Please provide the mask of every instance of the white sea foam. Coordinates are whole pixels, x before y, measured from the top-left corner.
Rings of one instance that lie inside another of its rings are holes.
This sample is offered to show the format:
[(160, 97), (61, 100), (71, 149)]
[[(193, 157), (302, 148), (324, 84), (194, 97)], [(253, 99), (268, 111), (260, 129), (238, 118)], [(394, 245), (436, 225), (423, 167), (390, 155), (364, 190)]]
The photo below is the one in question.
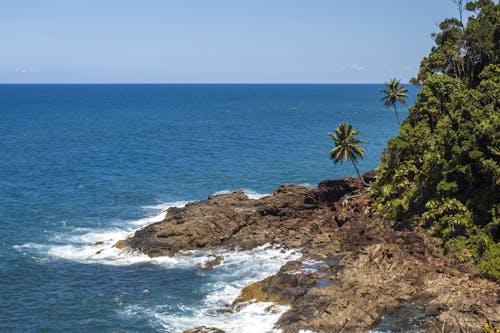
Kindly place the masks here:
[[(144, 206), (142, 208), (156, 214), (140, 219), (129, 221), (112, 223), (110, 228), (93, 229), (69, 227), (63, 222), (64, 232), (52, 236), (51, 240), (54, 244), (37, 244), (31, 243), (15, 246), (14, 249), (31, 254), (38, 254), (47, 255), (51, 258), (73, 260), (84, 263), (97, 263), (113, 265), (128, 265), (138, 263), (158, 263), (166, 265), (174, 265), (178, 262), (181, 266), (187, 264), (185, 260), (181, 259), (176, 261), (170, 258), (166, 259), (150, 258), (144, 254), (132, 251), (128, 249), (122, 250), (112, 247), (117, 241), (122, 240), (132, 235), (137, 230), (153, 223), (162, 221), (165, 217), (168, 208), (173, 207), (182, 207), (191, 201), (176, 201)], [(244, 190), (250, 199), (256, 199), (267, 195), (250, 190)], [(227, 190), (216, 192), (216, 194), (231, 193)]]
[(216, 192), (215, 191), (214, 195), (224, 195), (232, 193), (232, 191), (228, 190), (221, 190)]
[(259, 199), (263, 197), (270, 195), (268, 194), (263, 194), (252, 190), (244, 189), (245, 194), (247, 195), (249, 199)]
[[(233, 252), (220, 250), (212, 253), (223, 255), (224, 259), (221, 265), (209, 272), (213, 281), (203, 287), (207, 292), (207, 296), (193, 307), (180, 305), (176, 311), (172, 311), (171, 307), (159, 305), (152, 309), (133, 305), (125, 308), (122, 314), (128, 316), (145, 316), (159, 324), (164, 332), (181, 332), (186, 329), (204, 325), (219, 328), (227, 332), (241, 333), (266, 332), (280, 332), (273, 327), (281, 315), (288, 310), (288, 306), (282, 306), (267, 302), (250, 302), (238, 311), (229, 312), (220, 310), (228, 309), (243, 287), (254, 282), (261, 280), (268, 276), (276, 273), (282, 265), (291, 260), (295, 260), (301, 257), (301, 253), (296, 250), (284, 250), (269, 245), (265, 245), (249, 251)], [(196, 256), (202, 254), (198, 251), (188, 254)]]
[[(113, 247), (116, 242), (133, 234), (136, 230), (149, 224), (163, 220), (169, 207), (184, 205), (188, 202), (177, 202), (150, 206), (142, 208), (159, 211), (159, 214), (137, 220), (120, 223), (113, 223), (112, 227), (93, 230), (82, 228), (65, 227), (63, 232), (52, 237), (50, 244), (42, 244), (30, 243), (14, 246), (15, 250), (30, 255), (42, 256), (43, 260), (52, 260), (65, 259), (87, 264), (128, 265), (139, 263), (155, 264), (167, 269), (175, 267), (196, 267), (207, 261), (210, 254), (222, 255), (224, 259), (219, 267), (205, 274), (210, 274), (210, 279), (203, 288), (206, 295), (202, 301), (191, 307), (184, 305), (174, 305), (177, 309), (172, 312), (172, 305), (161, 305), (145, 308), (138, 306), (126, 306), (123, 311), (124, 316), (146, 316), (165, 332), (181, 332), (185, 329), (203, 325), (217, 327), (227, 332), (279, 332), (274, 326), (278, 319), (289, 307), (268, 303), (248, 303), (238, 311), (221, 313), (216, 309), (227, 309), (245, 286), (275, 273), (288, 261), (302, 257), (299, 250), (286, 250), (268, 245), (262, 246), (249, 251), (233, 252), (221, 249), (208, 251), (187, 251), (177, 256), (152, 258), (144, 254), (126, 249), (120, 249)], [(250, 198), (259, 198), (266, 195), (250, 191), (245, 191)], [(269, 311), (270, 306), (274, 307)]]
[(128, 249), (118, 249), (113, 246), (117, 242), (130, 236), (137, 230), (147, 225), (161, 221), (165, 218), (166, 210), (171, 207), (183, 207), (188, 201), (176, 201), (178, 202), (165, 203), (145, 208), (148, 209), (154, 209), (157, 213), (154, 215), (136, 220), (112, 223), (110, 228), (91, 229), (87, 228), (71, 228), (65, 227), (65, 232), (55, 235), (50, 239), (55, 243), (51, 244), (42, 244), (28, 243), (21, 245), (14, 246), (15, 250), (28, 254), (42, 254), (54, 259), (63, 259), (72, 260), (84, 263), (96, 263), (114, 265), (126, 265), (149, 262), (154, 263), (159, 262), (165, 265), (174, 265), (178, 263), (175, 259), (169, 258), (153, 259), (144, 254), (132, 251)]
[[(243, 189), (244, 193), (246, 194), (249, 199), (259, 199), (269, 195), (270, 194), (266, 194), (260, 193), (250, 189)], [(235, 191), (236, 190), (229, 190), (225, 189), (225, 190), (218, 191), (213, 194), (216, 195), (229, 194), (231, 193)]]
[(173, 207), (182, 207), (191, 201), (176, 201), (174, 202), (167, 202), (161, 203), (154, 205), (146, 205), (141, 207), (144, 209), (149, 210), (153, 210), (158, 211), (158, 210), (162, 211), (166, 211), (168, 208)]

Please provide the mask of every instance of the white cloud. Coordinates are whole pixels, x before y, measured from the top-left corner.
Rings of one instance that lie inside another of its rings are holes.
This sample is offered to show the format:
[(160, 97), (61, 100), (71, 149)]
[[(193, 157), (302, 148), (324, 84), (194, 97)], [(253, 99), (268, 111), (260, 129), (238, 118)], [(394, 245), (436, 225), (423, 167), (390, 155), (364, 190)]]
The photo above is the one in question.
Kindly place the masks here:
[(351, 66), (350, 69), (357, 71), (367, 71), (367, 67), (366, 69), (365, 67), (355, 64)]
[(13, 73), (20, 74), (29, 74), (37, 71), (32, 68), (28, 67), (15, 67), (12, 71)]
[(343, 66), (339, 67), (339, 70), (344, 71), (350, 71), (365, 72), (369, 70), (365, 67), (357, 64), (353, 64), (351, 65)]

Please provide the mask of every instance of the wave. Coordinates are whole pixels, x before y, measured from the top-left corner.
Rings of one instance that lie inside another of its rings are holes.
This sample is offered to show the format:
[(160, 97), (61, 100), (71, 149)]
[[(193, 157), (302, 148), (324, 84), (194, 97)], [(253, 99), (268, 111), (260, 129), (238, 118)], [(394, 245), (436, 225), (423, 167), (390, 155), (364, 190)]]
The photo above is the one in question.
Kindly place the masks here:
[[(166, 259), (155, 258), (151, 258), (144, 254), (127, 249), (123, 250), (118, 249), (113, 246), (117, 242), (131, 236), (137, 230), (150, 224), (164, 220), (168, 208), (175, 207), (182, 207), (192, 201), (176, 201), (162, 203), (155, 205), (142, 206), (141, 208), (154, 214), (154, 215), (136, 220), (112, 223), (111, 228), (100, 228), (96, 229), (82, 228), (72, 228), (64, 224), (64, 232), (56, 234), (52, 238), (52, 244), (41, 244), (29, 243), (14, 246), (15, 250), (31, 255), (42, 255), (47, 256), (51, 259), (65, 259), (79, 262), (92, 264), (96, 263), (112, 265), (127, 265), (141, 263), (158, 263), (175, 265), (177, 263), (171, 258)], [(244, 191), (250, 199), (257, 199), (269, 195), (246, 189)], [(223, 190), (215, 193), (216, 194), (232, 193), (229, 190)]]
[(142, 206), (143, 209), (148, 210), (158, 211), (159, 210), (163, 212), (164, 211), (171, 207), (183, 207), (183, 206), (192, 201), (175, 201), (173, 202), (165, 202), (154, 205), (148, 205)]
[(51, 244), (44, 244), (28, 243), (14, 246), (14, 249), (27, 255), (42, 255), (54, 260), (63, 259), (92, 264), (127, 265), (139, 263), (163, 261), (175, 263), (167, 259), (153, 259), (144, 254), (128, 250), (122, 250), (118, 249), (113, 246), (117, 242), (131, 236), (137, 230), (150, 224), (161, 221), (165, 218), (167, 209), (171, 207), (183, 207), (189, 201), (178, 201), (174, 202), (163, 203), (155, 206), (148, 206), (144, 209), (155, 209), (157, 214), (143, 218), (129, 221), (112, 223), (110, 228), (98, 228), (94, 229), (86, 228), (71, 228), (65, 225), (63, 233), (58, 233), (51, 238)]
[[(173, 312), (170, 306), (161, 305), (151, 308), (135, 305), (128, 306), (123, 310), (122, 315), (131, 316), (145, 317), (158, 323), (164, 332), (181, 332), (186, 329), (201, 326), (216, 327), (227, 332), (236, 332), (246, 333), (255, 332), (280, 332), (273, 327), (281, 315), (288, 310), (288, 306), (277, 305), (269, 302), (250, 302), (238, 311), (227, 311), (243, 287), (277, 273), (282, 265), (291, 260), (297, 260), (302, 256), (299, 250), (285, 250), (281, 248), (269, 245), (265, 245), (248, 251), (232, 252), (221, 250), (212, 253), (221, 254), (224, 258), (222, 264), (209, 273), (212, 281), (204, 285), (202, 290), (208, 293), (201, 301), (194, 306), (180, 306), (180, 310)], [(197, 250), (195, 254), (200, 254)]]
[[(249, 189), (243, 189), (244, 193), (246, 194), (249, 199), (254, 199), (254, 200), (262, 198), (266, 196), (269, 196), (270, 194), (259, 193), (259, 192)], [(225, 189), (225, 190), (218, 191), (214, 193), (214, 195), (229, 194), (235, 191), (236, 190), (229, 190)]]
[[(286, 250), (270, 245), (266, 245), (247, 251), (234, 252), (222, 249), (203, 251), (187, 251), (176, 256), (151, 258), (145, 254), (127, 249), (119, 249), (112, 246), (118, 241), (126, 238), (139, 229), (149, 224), (161, 221), (165, 218), (166, 210), (171, 207), (181, 207), (188, 203), (186, 200), (142, 207), (143, 209), (156, 211), (155, 215), (132, 221), (113, 223), (111, 227), (95, 229), (64, 227), (62, 232), (53, 236), (48, 244), (29, 243), (14, 246), (15, 250), (42, 260), (69, 260), (87, 264), (98, 264), (124, 266), (142, 263), (156, 264), (166, 269), (179, 268), (192, 268), (202, 265), (214, 255), (223, 255), (223, 262), (211, 271), (207, 272), (206, 280), (202, 286), (202, 294), (206, 296), (193, 306), (155, 304), (151, 306), (135, 305), (126, 306), (120, 314), (126, 316), (148, 317), (148, 321), (156, 323), (163, 332), (181, 332), (186, 329), (203, 325), (217, 327), (227, 332), (280, 332), (273, 327), (282, 314), (288, 310), (287, 306), (276, 305), (268, 302), (248, 303), (238, 311), (222, 312), (217, 310), (229, 309), (233, 300), (237, 298), (242, 288), (276, 273), (287, 261), (299, 259), (302, 255), (299, 250)], [(245, 189), (248, 196), (253, 199), (266, 195)], [(177, 311), (171, 311), (173, 305)]]

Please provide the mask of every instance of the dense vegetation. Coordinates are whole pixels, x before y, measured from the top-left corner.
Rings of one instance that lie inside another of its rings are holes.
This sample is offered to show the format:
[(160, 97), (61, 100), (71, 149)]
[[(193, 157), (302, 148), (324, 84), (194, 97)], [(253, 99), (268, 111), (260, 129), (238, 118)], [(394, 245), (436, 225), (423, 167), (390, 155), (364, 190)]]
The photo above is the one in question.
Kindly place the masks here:
[(400, 128), (400, 135), (390, 140), (383, 154), (379, 177), (372, 191), (373, 201), (385, 216), (398, 220), (401, 227), (421, 226), (432, 230), (434, 234), (442, 238), (447, 252), (461, 261), (476, 264), (482, 274), (500, 281), (500, 220), (499, 216), (500, 178), (499, 158), (500, 154), (500, 118), (499, 114), (500, 90), (500, 5), (490, 0), (481, 0), (467, 3), (464, 9), (461, 1), (455, 1), (459, 6), (461, 18), (463, 9), (474, 12), (464, 27), (460, 19), (450, 18), (439, 24), (440, 32), (432, 35), (436, 44), (428, 56), (422, 60), (417, 77), (411, 82), (421, 87), (414, 106), (409, 108), (409, 115)]

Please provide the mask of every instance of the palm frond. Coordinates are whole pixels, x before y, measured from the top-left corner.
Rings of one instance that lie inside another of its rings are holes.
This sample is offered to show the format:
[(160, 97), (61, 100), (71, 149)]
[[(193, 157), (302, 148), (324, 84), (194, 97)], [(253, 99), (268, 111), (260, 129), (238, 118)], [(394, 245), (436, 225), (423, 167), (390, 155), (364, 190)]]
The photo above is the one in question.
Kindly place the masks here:
[(334, 143), (334, 148), (330, 150), (329, 155), (330, 159), (336, 164), (346, 159), (350, 160), (354, 163), (358, 158), (364, 158), (365, 149), (359, 145), (366, 141), (355, 138), (360, 131), (353, 129), (351, 124), (345, 122), (340, 124), (338, 128), (335, 129), (335, 133), (328, 132), (328, 135), (333, 139)]
[[(402, 104), (407, 104), (406, 98), (408, 97), (408, 89), (405, 87), (400, 85), (400, 80), (393, 78), (389, 82), (385, 82), (386, 88), (379, 91), (385, 95), (380, 99), (383, 103), (384, 101), (384, 106), (387, 108), (393, 107), (397, 118), (396, 103), (398, 102)], [(398, 122), (399, 124), (399, 119)]]

